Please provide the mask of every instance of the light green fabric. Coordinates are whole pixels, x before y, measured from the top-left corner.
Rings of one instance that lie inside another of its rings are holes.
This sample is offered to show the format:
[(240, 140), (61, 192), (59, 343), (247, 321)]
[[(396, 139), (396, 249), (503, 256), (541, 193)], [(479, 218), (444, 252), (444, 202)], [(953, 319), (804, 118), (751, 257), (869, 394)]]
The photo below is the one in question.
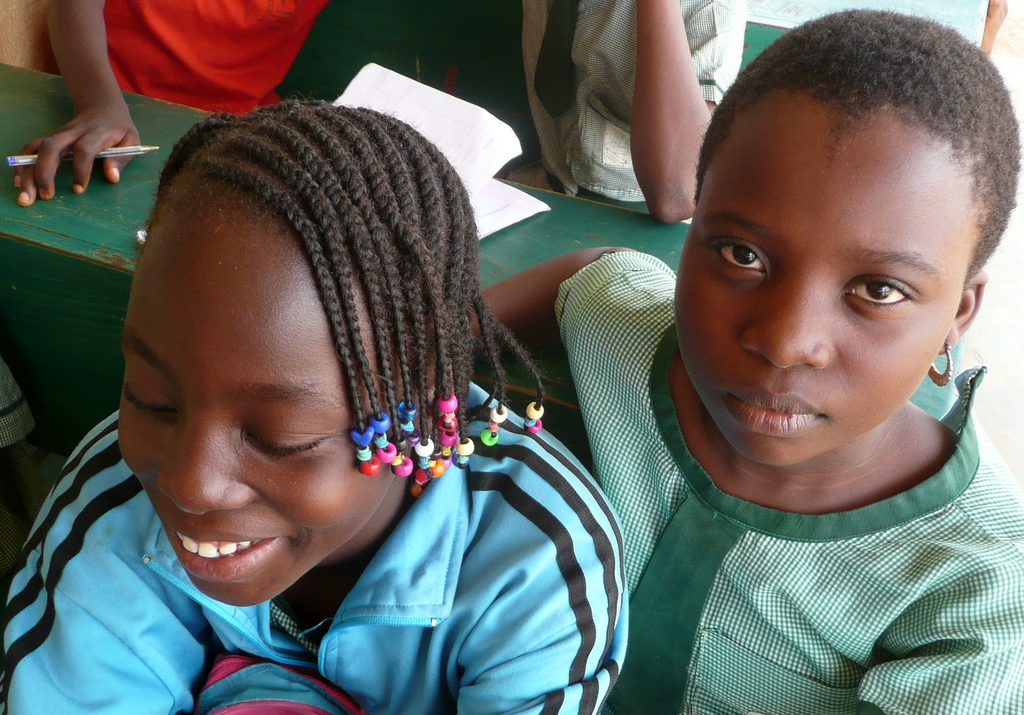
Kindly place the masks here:
[[(630, 690), (612, 698), (619, 715), (778, 713), (885, 713), (896, 714), (1024, 713), (1024, 495), (986, 438), (968, 414), (982, 370), (959, 380), (963, 396), (946, 421), (961, 434), (956, 452), (943, 469), (918, 486), (876, 504), (842, 514), (810, 515), (783, 513), (739, 500), (718, 490), (685, 448), (667, 389), (665, 370), (676, 343), (672, 330), (673, 272), (654, 257), (625, 252), (607, 255), (562, 285), (557, 308), (594, 456), (595, 471), (623, 521), (631, 604), (631, 637), (621, 681)], [(665, 671), (648, 666), (630, 670), (631, 657), (657, 641), (671, 639), (690, 652), (677, 655), (674, 667), (682, 700), (655, 710), (625, 696), (664, 688)], [(679, 581), (676, 625), (666, 625), (645, 612), (645, 590), (654, 570), (687, 569), (687, 575), (661, 575), (666, 584)], [(672, 531), (678, 559), (662, 553), (662, 543)], [(707, 546), (732, 542), (727, 550)], [(695, 557), (711, 562), (693, 566)]]
[[(541, 145), (543, 165), (574, 196), (581, 187), (605, 197), (630, 202), (644, 201), (633, 170), (629, 146), (636, 59), (636, 0), (523, 0), (523, 58), (531, 112)], [(718, 102), (739, 71), (744, 46), (745, 0), (679, 0), (694, 68), (705, 100)]]

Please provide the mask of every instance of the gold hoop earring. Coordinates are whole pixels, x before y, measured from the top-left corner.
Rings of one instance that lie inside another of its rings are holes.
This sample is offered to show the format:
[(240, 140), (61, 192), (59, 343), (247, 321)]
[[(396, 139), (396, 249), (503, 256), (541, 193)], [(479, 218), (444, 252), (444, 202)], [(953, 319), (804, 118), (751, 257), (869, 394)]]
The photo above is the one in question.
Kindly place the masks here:
[(934, 363), (929, 367), (928, 376), (937, 387), (944, 387), (949, 383), (953, 375), (953, 359), (951, 353), (951, 349), (948, 343), (944, 341), (944, 356), (946, 360), (946, 368), (941, 374), (936, 368)]

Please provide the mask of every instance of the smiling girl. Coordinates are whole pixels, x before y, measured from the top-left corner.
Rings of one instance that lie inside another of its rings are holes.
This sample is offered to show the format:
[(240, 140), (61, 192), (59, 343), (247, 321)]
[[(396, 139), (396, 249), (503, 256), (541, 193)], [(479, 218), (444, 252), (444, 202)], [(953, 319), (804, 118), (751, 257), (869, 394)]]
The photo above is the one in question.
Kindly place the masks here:
[[(290, 101), (243, 117), (215, 115), (189, 130), (167, 161), (132, 288), (122, 341), (126, 367), (120, 412), (96, 428), (73, 454), (26, 547), (7, 610), (4, 704), (15, 713), (189, 713), (215, 656), (245, 652), (284, 665), (313, 667), (320, 678), (348, 692), (368, 713), (596, 712), (608, 693), (625, 645), (620, 540), (609, 506), (576, 462), (540, 429), (540, 399), (526, 425), (506, 409), (498, 355), (502, 346), (516, 347), (482, 302), (477, 283), (477, 237), (466, 191), (444, 156), (408, 126), (372, 111)], [(470, 383), (475, 317), (498, 378), (491, 396)]]
[(531, 276), (519, 275), (488, 293), (498, 315), (539, 339), (560, 333), (571, 363), (599, 479), (623, 518), (631, 618), (628, 660), (609, 702), (615, 713), (784, 714), (1024, 713), (1024, 501), (1017, 483), (968, 415), (984, 370), (978, 368), (958, 378), (960, 400), (940, 422), (909, 401), (926, 374), (942, 385), (951, 377), (950, 353), (978, 313), (986, 279), (982, 269), (1004, 232), (1016, 195), (1020, 143), (1008, 92), (984, 54), (951, 29), (891, 13), (849, 12), (823, 18), (787, 33), (742, 72), (711, 119), (698, 164), (696, 209), (676, 274), (654, 257), (632, 252), (572, 255), (532, 270), (537, 292), (522, 290)]

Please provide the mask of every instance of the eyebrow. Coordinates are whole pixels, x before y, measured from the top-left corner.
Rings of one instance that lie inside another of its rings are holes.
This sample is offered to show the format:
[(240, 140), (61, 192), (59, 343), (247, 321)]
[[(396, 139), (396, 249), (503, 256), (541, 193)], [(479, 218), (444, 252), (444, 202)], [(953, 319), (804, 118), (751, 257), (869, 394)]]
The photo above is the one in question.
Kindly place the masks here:
[(938, 267), (924, 259), (921, 255), (915, 252), (897, 252), (866, 250), (861, 251), (861, 258), (865, 261), (888, 264), (892, 263), (903, 265), (933, 276), (939, 276), (943, 273)]
[[(942, 272), (939, 267), (925, 260), (919, 253), (910, 252), (877, 251), (869, 249), (863, 249), (859, 255), (860, 259), (867, 262), (904, 265), (929, 275), (940, 276)], [(754, 222), (733, 211), (720, 211), (707, 214), (705, 221), (729, 221), (740, 225), (761, 237), (770, 239), (773, 235), (773, 231), (764, 225)]]
[[(233, 387), (228, 393), (229, 398), (237, 400), (255, 399), (264, 402), (294, 402), (324, 405), (333, 408), (342, 407), (339, 402), (327, 396), (310, 383), (304, 384), (270, 383), (253, 382)], [(121, 342), (124, 350), (138, 355), (166, 378), (174, 382), (174, 376), (172, 371), (132, 328), (126, 327), (123, 333)]]
[(296, 402), (310, 404), (318, 404), (333, 408), (341, 407), (338, 402), (329, 398), (321, 391), (308, 384), (247, 383), (231, 389), (228, 393), (230, 397), (239, 400), (254, 399), (264, 402)]
[(735, 211), (724, 210), (722, 211), (709, 212), (703, 219), (703, 223), (714, 221), (726, 221), (740, 225), (761, 237), (770, 238), (775, 234), (769, 227), (750, 220)]
[(170, 369), (132, 328), (126, 326), (122, 334), (121, 343), (123, 351), (136, 354), (152, 366), (156, 370), (169, 379), (173, 377)]

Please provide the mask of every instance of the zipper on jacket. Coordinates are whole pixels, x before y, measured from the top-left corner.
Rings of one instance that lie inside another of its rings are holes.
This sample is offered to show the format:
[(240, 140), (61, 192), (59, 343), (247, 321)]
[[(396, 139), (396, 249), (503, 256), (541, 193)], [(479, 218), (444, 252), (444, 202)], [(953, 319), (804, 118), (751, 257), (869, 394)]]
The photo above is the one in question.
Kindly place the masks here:
[(282, 655), (266, 647), (261, 638), (243, 628), (219, 608), (216, 603), (203, 594), (190, 583), (185, 583), (171, 574), (156, 562), (152, 557), (145, 555), (142, 562), (156, 574), (182, 591), (188, 597), (199, 605), (213, 612), (233, 630), (250, 642), (266, 657), (275, 661), (292, 665), (308, 666), (311, 662), (307, 659), (298, 659)]

